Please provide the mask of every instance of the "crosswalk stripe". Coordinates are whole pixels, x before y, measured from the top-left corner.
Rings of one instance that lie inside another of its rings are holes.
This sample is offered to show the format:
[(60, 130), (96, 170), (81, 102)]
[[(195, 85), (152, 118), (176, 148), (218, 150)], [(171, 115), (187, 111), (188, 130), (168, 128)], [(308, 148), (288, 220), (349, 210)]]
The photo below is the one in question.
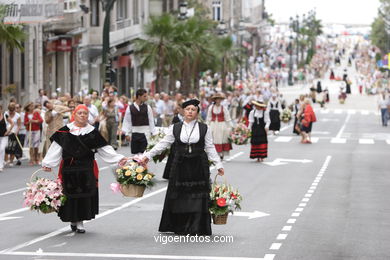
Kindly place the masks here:
[(333, 113), (337, 114), (341, 114), (343, 111), (341, 109), (337, 109), (333, 111), (335, 112)]
[(319, 139), (319, 137), (311, 137), (311, 142), (314, 143), (318, 143)]
[(356, 110), (352, 109), (349, 109), (348, 112), (348, 114), (356, 114)]
[(331, 141), (331, 143), (345, 144), (346, 143), (346, 139), (344, 138), (332, 138)]
[(292, 139), (292, 137), (285, 136), (281, 136), (277, 138), (276, 137), (275, 142), (290, 142)]
[(387, 144), (389, 144), (390, 146), (390, 139), (386, 140)]
[(320, 113), (323, 114), (328, 114), (329, 113), (329, 109), (325, 109), (327, 110), (321, 110)]
[(369, 115), (369, 111), (367, 110), (362, 110), (360, 111), (362, 115)]
[(360, 139), (359, 140), (359, 144), (374, 144), (374, 140), (372, 139), (366, 139), (362, 138)]

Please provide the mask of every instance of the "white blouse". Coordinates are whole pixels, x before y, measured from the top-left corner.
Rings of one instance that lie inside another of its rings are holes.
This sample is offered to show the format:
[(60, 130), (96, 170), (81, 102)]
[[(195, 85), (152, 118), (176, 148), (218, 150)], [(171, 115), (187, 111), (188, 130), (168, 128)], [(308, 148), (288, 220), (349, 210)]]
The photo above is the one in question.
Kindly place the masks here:
[[(249, 123), (248, 128), (251, 129), (253, 124), (255, 121), (255, 117), (260, 118), (264, 117), (263, 116), (263, 110), (261, 110), (255, 109), (251, 111), (248, 117), (248, 119)], [(271, 122), (270, 119), (269, 115), (269, 111), (267, 110), (264, 111), (264, 116), (265, 128), (268, 129)]]
[(206, 120), (209, 125), (212, 119), (212, 113), (216, 114), (216, 115), (220, 114), (222, 109), (223, 109), (224, 116), (225, 122), (228, 122), (232, 128), (233, 126), (233, 122), (230, 116), (230, 114), (226, 106), (223, 106), (211, 105), (208, 110), (207, 117), (208, 118)]
[[(54, 141), (50, 146), (48, 151), (45, 157), (42, 162), (42, 167), (53, 168), (59, 165), (62, 159), (62, 148), (59, 144)], [(107, 163), (117, 163), (126, 156), (119, 154), (114, 150), (112, 146), (107, 145), (97, 149), (97, 152), (103, 160)], [(73, 124), (75, 123), (71, 123), (66, 125), (70, 129), (70, 133), (74, 135), (84, 135), (89, 133), (93, 131), (94, 127), (88, 124), (86, 127), (78, 127)]]
[[(184, 143), (189, 143), (193, 144), (198, 142), (200, 137), (199, 125), (195, 119), (189, 123), (184, 121), (182, 129), (180, 136), (180, 140)], [(175, 139), (173, 132), (173, 125), (171, 125), (166, 133), (165, 137), (148, 152), (144, 153), (144, 156), (148, 158), (149, 160), (156, 155), (160, 154), (174, 143)], [(220, 158), (217, 153), (214, 146), (211, 132), (208, 127), (205, 137), (205, 151), (207, 155), (209, 160), (210, 160), (216, 164), (216, 168), (219, 169), (223, 168)], [(193, 130), (192, 134), (191, 134), (192, 128)], [(196, 124), (194, 128), (195, 122)]]

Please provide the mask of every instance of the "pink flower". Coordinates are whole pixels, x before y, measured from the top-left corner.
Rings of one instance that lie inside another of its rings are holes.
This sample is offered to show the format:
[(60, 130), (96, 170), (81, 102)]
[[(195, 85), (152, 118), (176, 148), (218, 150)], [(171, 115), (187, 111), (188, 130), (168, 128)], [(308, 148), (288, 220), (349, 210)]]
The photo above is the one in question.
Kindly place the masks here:
[(120, 184), (118, 183), (111, 183), (110, 186), (111, 190), (115, 193), (119, 193), (120, 191)]

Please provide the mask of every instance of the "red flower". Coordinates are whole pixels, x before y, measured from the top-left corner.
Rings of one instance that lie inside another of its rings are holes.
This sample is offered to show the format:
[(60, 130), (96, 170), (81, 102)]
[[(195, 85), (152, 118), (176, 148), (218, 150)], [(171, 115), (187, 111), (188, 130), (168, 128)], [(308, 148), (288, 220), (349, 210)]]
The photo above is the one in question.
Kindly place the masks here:
[(217, 204), (219, 207), (223, 207), (226, 206), (226, 199), (224, 198), (221, 198), (217, 199)]
[(236, 199), (237, 199), (237, 196), (233, 193), (231, 193), (231, 198)]
[(219, 190), (219, 188), (215, 188), (215, 192), (216, 194)]

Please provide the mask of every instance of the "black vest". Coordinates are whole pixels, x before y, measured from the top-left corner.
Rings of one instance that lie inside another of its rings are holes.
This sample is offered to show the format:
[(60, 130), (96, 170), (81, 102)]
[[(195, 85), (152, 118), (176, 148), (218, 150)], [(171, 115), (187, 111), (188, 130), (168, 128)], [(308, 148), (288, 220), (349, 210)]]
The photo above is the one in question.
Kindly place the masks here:
[(138, 110), (133, 103), (130, 107), (130, 110), (132, 122), (132, 126), (144, 126), (149, 125), (148, 112), (148, 108), (146, 104), (143, 104), (139, 106), (140, 110)]

